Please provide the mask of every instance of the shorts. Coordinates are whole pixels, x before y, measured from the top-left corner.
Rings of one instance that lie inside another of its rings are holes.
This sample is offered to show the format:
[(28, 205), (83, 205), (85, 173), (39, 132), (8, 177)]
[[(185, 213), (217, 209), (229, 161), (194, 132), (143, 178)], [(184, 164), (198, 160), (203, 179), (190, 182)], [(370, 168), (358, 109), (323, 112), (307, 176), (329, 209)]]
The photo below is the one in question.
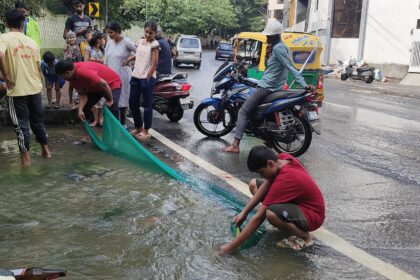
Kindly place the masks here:
[[(306, 232), (308, 231), (307, 219), (297, 204), (291, 203), (280, 203), (278, 204), (273, 204), (268, 206), (267, 209), (275, 213), (277, 217), (283, 221), (288, 223), (292, 223), (302, 230)], [(257, 188), (261, 186), (265, 180), (257, 178), (256, 181)]]
[(44, 75), (47, 88), (48, 87), (53, 87), (55, 85), (56, 87), (63, 88), (64, 84), (65, 84), (65, 80), (62, 78), (58, 76), (48, 76)]

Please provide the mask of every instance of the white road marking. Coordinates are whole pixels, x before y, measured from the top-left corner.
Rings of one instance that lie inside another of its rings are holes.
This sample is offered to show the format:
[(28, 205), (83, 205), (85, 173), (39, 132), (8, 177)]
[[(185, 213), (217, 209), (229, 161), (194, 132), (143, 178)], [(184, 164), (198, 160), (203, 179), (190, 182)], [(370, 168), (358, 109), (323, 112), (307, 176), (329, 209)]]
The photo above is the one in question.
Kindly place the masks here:
[[(415, 280), (416, 278), (394, 266), (381, 260), (354, 246), (340, 237), (333, 233), (323, 227), (317, 230), (318, 231), (313, 232), (314, 236), (325, 244), (353, 260), (389, 279), (402, 280)], [(187, 159), (214, 175), (218, 177), (248, 197), (251, 197), (248, 187), (249, 186), (232, 175), (209, 163), (184, 148), (173, 142), (155, 130), (151, 129), (150, 134), (159, 141)], [(339, 106), (352, 108), (347, 106), (338, 105)], [(332, 103), (328, 103), (332, 105), (336, 105)]]
[(349, 106), (337, 104), (336, 103), (326, 102), (324, 100), (323, 104), (325, 104), (333, 106), (342, 108), (347, 110), (351, 110), (354, 108)]

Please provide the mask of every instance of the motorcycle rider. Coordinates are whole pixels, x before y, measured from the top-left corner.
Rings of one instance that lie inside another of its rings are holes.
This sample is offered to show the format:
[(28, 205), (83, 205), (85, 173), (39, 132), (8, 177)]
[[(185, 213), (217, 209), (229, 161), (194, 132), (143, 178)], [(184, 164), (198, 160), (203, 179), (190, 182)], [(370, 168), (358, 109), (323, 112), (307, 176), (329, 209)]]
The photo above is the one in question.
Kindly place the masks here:
[(162, 29), (159, 25), (157, 31), (157, 33), (155, 39), (158, 41), (159, 45), (159, 55), (157, 69), (156, 68), (157, 73), (161, 75), (165, 75), (172, 74), (171, 71), (171, 57), (172, 59), (171, 51), (171, 47), (169, 43), (166, 39), (162, 37)]
[(240, 153), (240, 142), (250, 117), (258, 105), (270, 94), (280, 90), (287, 80), (289, 70), (301, 86), (308, 90), (315, 91), (315, 87), (312, 85), (307, 85), (302, 75), (294, 67), (290, 59), (290, 53), (289, 49), (281, 40), (280, 35), (283, 31), (283, 27), (281, 23), (275, 20), (269, 20), (263, 32), (261, 32), (267, 36), (267, 43), (271, 52), (270, 56), (266, 63), (266, 69), (254, 92), (246, 101), (241, 108), (238, 115), (238, 120), (236, 126), (236, 131), (233, 143), (229, 146), (223, 148), (223, 151), (233, 153)]

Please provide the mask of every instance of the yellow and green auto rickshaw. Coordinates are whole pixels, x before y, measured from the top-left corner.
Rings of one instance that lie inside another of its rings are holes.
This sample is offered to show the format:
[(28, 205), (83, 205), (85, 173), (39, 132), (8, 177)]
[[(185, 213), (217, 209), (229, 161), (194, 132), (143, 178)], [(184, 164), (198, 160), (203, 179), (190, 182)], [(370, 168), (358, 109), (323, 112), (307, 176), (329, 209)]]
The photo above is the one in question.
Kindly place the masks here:
[[(320, 57), (323, 49), (318, 37), (311, 34), (292, 32), (285, 32), (281, 34), (282, 42), (290, 48), (290, 59), (297, 70), (303, 69), (302, 74), (306, 82), (317, 87), (318, 99), (319, 106), (322, 106), (322, 102), (324, 98), (323, 85), (323, 70), (320, 61)], [(267, 51), (267, 36), (258, 32), (243, 32), (234, 37), (235, 57), (235, 62), (244, 59), (249, 62), (250, 66), (247, 74), (249, 78), (261, 79), (265, 69), (265, 63)], [(300, 88), (299, 84), (294, 82), (293, 74), (289, 73), (287, 88)]]

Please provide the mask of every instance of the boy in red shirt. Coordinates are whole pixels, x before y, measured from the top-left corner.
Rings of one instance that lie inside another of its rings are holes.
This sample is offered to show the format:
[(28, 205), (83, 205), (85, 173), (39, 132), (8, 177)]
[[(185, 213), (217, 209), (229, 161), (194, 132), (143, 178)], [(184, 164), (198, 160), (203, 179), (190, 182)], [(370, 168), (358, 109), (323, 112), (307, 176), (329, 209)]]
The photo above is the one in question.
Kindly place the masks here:
[[(62, 60), (56, 64), (55, 69), (57, 74), (66, 80), (70, 81), (70, 85), (74, 87), (78, 91), (80, 99), (78, 114), (79, 118), (83, 121), (90, 116), (92, 107), (102, 98), (106, 99), (105, 105), (107, 106), (117, 119), (119, 119), (119, 115), (118, 104), (121, 92), (121, 81), (119, 75), (112, 69), (102, 64), (94, 62), (80, 62), (74, 63), (69, 60)], [(88, 138), (86, 137), (81, 140), (83, 142), (87, 142)]]
[(284, 153), (277, 155), (270, 149), (264, 146), (256, 146), (250, 151), (247, 162), (250, 172), (256, 172), (266, 179), (265, 181), (252, 180), (250, 184), (250, 191), (254, 195), (242, 211), (234, 219), (235, 226), (240, 226), (246, 218), (249, 212), (253, 210), (260, 202), (262, 203), (255, 216), (253, 216), (240, 234), (231, 242), (221, 247), (221, 252), (225, 254), (233, 253), (238, 248), (254, 233), (266, 218), (270, 223), (288, 236), (288, 238), (282, 241), (279, 245), (286, 245), (296, 250), (300, 250), (313, 244), (313, 237), (309, 232), (316, 230), (323, 224), (325, 217), (325, 205), (321, 191), (313, 180), (296, 158)]

